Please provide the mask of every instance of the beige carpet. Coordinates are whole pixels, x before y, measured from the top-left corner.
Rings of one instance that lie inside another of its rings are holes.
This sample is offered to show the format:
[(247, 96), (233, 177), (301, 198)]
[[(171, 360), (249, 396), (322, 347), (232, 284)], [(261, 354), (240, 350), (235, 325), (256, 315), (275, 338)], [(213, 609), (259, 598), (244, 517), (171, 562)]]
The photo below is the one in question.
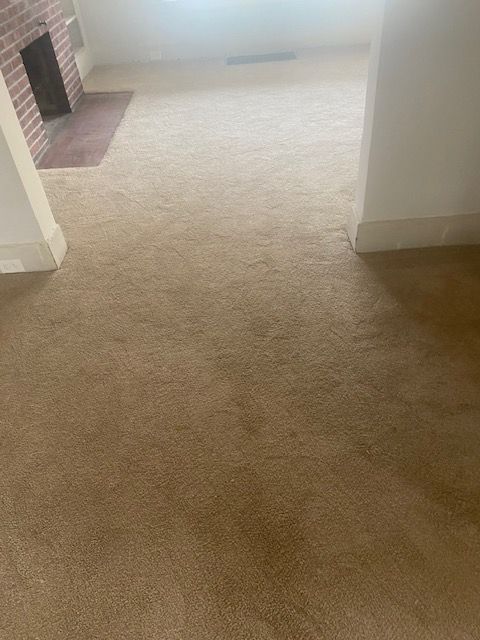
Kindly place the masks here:
[(58, 274), (1, 276), (0, 525), (0, 639), (7, 640), (468, 640), (480, 638), (480, 250), (476, 248), (410, 252), (364, 258), (353, 255), (346, 238), (345, 220), (352, 203), (361, 128), (366, 68), (365, 52), (302, 54), (298, 61), (231, 67), (209, 63), (98, 69), (87, 84), (90, 90), (134, 89), (136, 94), (100, 168), (43, 172), (42, 178), (71, 249)]

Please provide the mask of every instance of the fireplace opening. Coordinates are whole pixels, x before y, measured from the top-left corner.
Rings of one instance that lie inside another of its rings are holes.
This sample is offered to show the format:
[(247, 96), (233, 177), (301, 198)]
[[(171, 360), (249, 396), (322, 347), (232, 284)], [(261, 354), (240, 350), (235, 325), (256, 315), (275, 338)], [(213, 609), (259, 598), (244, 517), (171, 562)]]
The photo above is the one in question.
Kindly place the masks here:
[(60, 116), (71, 112), (70, 106), (51, 38), (48, 32), (20, 51), (20, 53), (41, 115), (49, 130), (48, 123), (54, 121)]

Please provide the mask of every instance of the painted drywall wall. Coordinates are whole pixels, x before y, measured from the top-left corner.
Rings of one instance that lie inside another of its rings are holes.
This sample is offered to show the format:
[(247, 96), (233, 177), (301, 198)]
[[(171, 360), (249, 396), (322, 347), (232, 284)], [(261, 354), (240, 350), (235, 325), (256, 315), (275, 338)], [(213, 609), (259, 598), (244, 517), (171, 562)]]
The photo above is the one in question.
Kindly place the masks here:
[(2, 128), (0, 130), (0, 206), (1, 210), (0, 221), (0, 244), (10, 244), (19, 241), (34, 242), (42, 238), (42, 233), (39, 223), (36, 218), (32, 216), (32, 209)]
[[(0, 73), (0, 251), (0, 260), (21, 260), (24, 270), (45, 270), (57, 268), (65, 255), (66, 247), (62, 234), (53, 216), (41, 182), (33, 162), (2, 74)], [(54, 246), (53, 251), (50, 247), (51, 242)]]
[[(386, 0), (382, 28), (372, 50), (365, 126), (356, 211), (357, 223), (383, 223), (394, 220), (396, 227), (370, 224), (371, 233), (375, 235), (377, 248), (393, 248), (380, 245), (382, 234), (390, 234), (390, 245), (395, 239), (395, 233), (399, 234), (399, 246), (418, 246), (480, 240), (480, 221), (477, 228), (476, 215), (480, 213), (480, 84), (478, 70), (480, 58), (480, 39), (477, 34), (480, 21), (480, 4), (474, 0)], [(398, 220), (429, 219), (413, 232), (415, 224), (399, 225)], [(463, 221), (454, 217), (462, 214), (470, 214)], [(461, 231), (468, 224), (468, 234)]]
[(96, 64), (164, 59), (217, 57), (321, 46), (366, 44), (370, 42), (382, 0), (178, 0), (172, 1), (150, 0), (77, 0), (81, 9), (85, 31)]

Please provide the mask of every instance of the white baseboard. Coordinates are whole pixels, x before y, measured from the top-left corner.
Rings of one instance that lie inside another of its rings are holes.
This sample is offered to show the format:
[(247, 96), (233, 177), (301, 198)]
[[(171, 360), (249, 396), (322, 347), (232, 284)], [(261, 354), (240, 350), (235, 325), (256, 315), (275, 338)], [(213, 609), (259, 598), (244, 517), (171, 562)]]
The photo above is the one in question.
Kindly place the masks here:
[(480, 244), (480, 213), (430, 217), (422, 218), (359, 222), (353, 210), (347, 224), (347, 230), (349, 238), (354, 249), (358, 253), (363, 253), (425, 247)]
[(67, 251), (67, 246), (60, 226), (57, 224), (49, 238), (45, 240), (31, 243), (0, 245), (0, 263), (3, 261), (13, 261), (18, 264), (18, 268), (9, 268), (8, 273), (30, 272), (43, 271), (52, 271), (60, 268)]

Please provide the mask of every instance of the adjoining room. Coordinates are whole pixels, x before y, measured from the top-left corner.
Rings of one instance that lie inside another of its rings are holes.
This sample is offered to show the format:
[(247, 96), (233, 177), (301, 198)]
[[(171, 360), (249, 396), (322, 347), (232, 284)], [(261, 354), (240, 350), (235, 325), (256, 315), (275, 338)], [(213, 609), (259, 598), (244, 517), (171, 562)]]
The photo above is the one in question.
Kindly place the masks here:
[(0, 0), (0, 637), (10, 640), (300, 640), (467, 639), (479, 636), (480, 288), (480, 193), (478, 171), (480, 93), (476, 90), (480, 10), (473, 3), (429, 0)]

